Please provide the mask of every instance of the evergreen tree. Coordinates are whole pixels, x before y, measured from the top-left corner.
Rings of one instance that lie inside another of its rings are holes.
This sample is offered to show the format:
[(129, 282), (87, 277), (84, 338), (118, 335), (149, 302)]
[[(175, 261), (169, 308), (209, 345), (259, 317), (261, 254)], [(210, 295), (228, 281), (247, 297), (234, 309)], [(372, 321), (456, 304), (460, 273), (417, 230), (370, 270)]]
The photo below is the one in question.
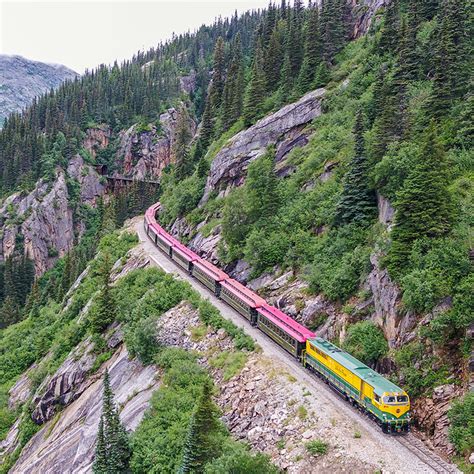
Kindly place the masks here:
[(242, 50), (240, 35), (237, 34), (232, 50), (232, 58), (226, 78), (223, 96), (222, 115), (222, 127), (224, 131), (228, 130), (233, 123), (239, 118), (242, 112), (243, 105), (244, 85), (244, 70)]
[(304, 55), (302, 37), (303, 9), (301, 0), (295, 0), (293, 8), (291, 11), (287, 42), (287, 57), (289, 58), (290, 66), (290, 75), (285, 79), (292, 80), (298, 77), (303, 59), (303, 53)]
[(299, 79), (299, 88), (301, 93), (304, 93), (310, 90), (313, 86), (315, 75), (318, 67), (322, 60), (322, 41), (320, 32), (319, 11), (317, 5), (310, 10), (306, 29), (305, 52), (303, 63)]
[(384, 22), (379, 43), (379, 48), (382, 54), (391, 54), (397, 49), (399, 42), (400, 20), (400, 11), (399, 0), (391, 0), (386, 7), (384, 18)]
[(282, 66), (285, 54), (284, 51), (285, 25), (285, 21), (280, 21), (273, 30), (270, 37), (268, 47), (265, 52), (264, 61), (264, 68), (266, 81), (267, 91), (272, 92), (276, 90), (280, 82)]
[(451, 196), (448, 188), (448, 184), (445, 154), (437, 136), (435, 125), (433, 121), (427, 131), (424, 140), (421, 157), (415, 165), (411, 173), (405, 181), (402, 190), (398, 193), (395, 205), (396, 209), (396, 215), (394, 228), (392, 232), (392, 245), (389, 253), (388, 268), (396, 276), (406, 264), (413, 242), (418, 239), (439, 237), (447, 234), (451, 230), (453, 209)]
[(420, 12), (421, 19), (425, 21), (429, 21), (433, 19), (437, 13), (439, 6), (439, 0), (424, 0), (421, 2), (419, 2)]
[(354, 154), (345, 177), (343, 191), (336, 212), (336, 223), (340, 225), (354, 222), (366, 224), (374, 217), (376, 210), (376, 201), (375, 194), (370, 185), (368, 161), (365, 152), (363, 132), (363, 120), (360, 112), (357, 116), (354, 131), (355, 147)]
[(93, 468), (93, 472), (97, 474), (117, 474), (127, 472), (131, 455), (131, 451), (127, 434), (120, 420), (118, 412), (114, 402), (113, 392), (110, 386), (110, 382), (108, 370), (106, 370), (104, 376), (103, 405), (101, 418), (99, 423), (98, 436), (96, 446), (96, 453)]
[(221, 36), (217, 39), (214, 51), (212, 82), (209, 96), (212, 111), (215, 117), (218, 113), (222, 103), (223, 93), (225, 82), (225, 60), (224, 41)]
[(347, 38), (347, 29), (345, 21), (346, 11), (346, 0), (323, 0), (321, 7), (321, 34), (323, 42), (323, 56), (327, 64), (332, 64), (334, 60), (335, 55), (342, 49), (346, 42)]
[(433, 94), (431, 105), (434, 115), (439, 117), (452, 106), (454, 99), (461, 97), (465, 92), (466, 81), (465, 73), (473, 67), (466, 64), (467, 46), (466, 34), (467, 30), (466, 21), (472, 13), (464, 10), (464, 0), (444, 0), (442, 6), (439, 30), (437, 34), (437, 41), (435, 57), (435, 68)]
[(6, 328), (6, 327), (19, 321), (21, 316), (20, 309), (17, 302), (15, 298), (11, 296), (7, 296), (4, 301), (0, 309), (0, 329)]
[(265, 81), (265, 74), (263, 68), (263, 54), (260, 42), (260, 40), (256, 47), (255, 56), (252, 69), (252, 75), (245, 100), (243, 115), (244, 121), (247, 126), (251, 125), (259, 115), (261, 112), (261, 106), (265, 97), (265, 92), (266, 88)]
[(209, 100), (208, 100), (202, 117), (200, 133), (199, 139), (200, 143), (200, 150), (203, 156), (207, 150), (212, 140), (214, 130), (214, 126), (211, 106)]
[(108, 470), (107, 449), (106, 442), (104, 434), (104, 417), (105, 416), (101, 415), (99, 423), (98, 435), (97, 436), (95, 455), (94, 459), (93, 470), (94, 474), (108, 474)]
[(210, 381), (206, 380), (203, 386), (202, 392), (197, 402), (195, 410), (191, 418), (185, 443), (182, 464), (179, 472), (184, 474), (187, 473), (198, 473), (203, 472), (204, 465), (219, 454), (219, 443), (215, 436), (220, 430), (217, 408), (212, 400), (212, 386)]
[(189, 144), (192, 138), (190, 127), (190, 118), (186, 108), (183, 104), (179, 111), (176, 127), (176, 132), (175, 141), (173, 146), (173, 150), (175, 161), (176, 179), (181, 180), (192, 173), (193, 167), (192, 156), (190, 155)]
[(89, 318), (89, 323), (92, 333), (100, 333), (110, 324), (115, 320), (115, 301), (112, 292), (110, 277), (112, 265), (110, 261), (110, 256), (106, 253), (103, 258), (100, 274), (102, 282), (102, 284), (97, 297), (97, 301), (95, 311), (91, 311)]

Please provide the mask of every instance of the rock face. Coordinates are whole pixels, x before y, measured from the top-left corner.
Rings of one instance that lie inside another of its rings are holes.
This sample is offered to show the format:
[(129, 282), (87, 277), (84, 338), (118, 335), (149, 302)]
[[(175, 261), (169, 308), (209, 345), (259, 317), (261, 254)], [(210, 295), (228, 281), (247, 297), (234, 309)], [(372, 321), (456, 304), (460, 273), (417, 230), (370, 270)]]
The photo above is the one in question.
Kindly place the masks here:
[(373, 268), (367, 279), (367, 284), (373, 296), (374, 311), (372, 318), (377, 325), (382, 328), (390, 347), (399, 347), (402, 343), (407, 342), (414, 336), (410, 333), (416, 327), (417, 321), (415, 315), (409, 312), (400, 311), (399, 305), (401, 296), (399, 287), (394, 283), (391, 280), (386, 269), (382, 270), (379, 265), (379, 257), (376, 253), (371, 256), (371, 261)]
[(447, 414), (451, 406), (453, 400), (462, 395), (462, 388), (453, 384), (440, 386), (435, 388), (432, 397), (417, 400), (414, 405), (413, 412), (416, 417), (419, 426), (424, 432), (429, 434), (429, 440), (433, 447), (445, 455), (449, 456), (454, 454), (454, 448), (450, 442), (448, 437), (449, 421)]
[(86, 136), (83, 141), (83, 145), (86, 150), (95, 158), (98, 150), (106, 148), (109, 144), (111, 135), (111, 131), (107, 124), (96, 128), (91, 128), (86, 130)]
[[(69, 204), (69, 193), (65, 171), (58, 169), (53, 184), (39, 181), (35, 189), (26, 195), (16, 193), (10, 196), (5, 200), (0, 208), (0, 214), (3, 218), (3, 235), (0, 241), (0, 259), (4, 259), (11, 255), (15, 248), (15, 241), (18, 234), (23, 234), (25, 254), (34, 261), (36, 275), (40, 275), (53, 266), (57, 258), (63, 255), (72, 248), (75, 238), (75, 231), (80, 235), (84, 229), (80, 223), (74, 223), (72, 210)], [(75, 179), (80, 187), (80, 202), (84, 204), (95, 205), (96, 199), (104, 193), (105, 188), (95, 170), (90, 166), (85, 164), (81, 156), (77, 155), (71, 159), (67, 171), (69, 178)]]
[(48, 64), (30, 60), (17, 55), (12, 56), (0, 54), (0, 76), (1, 80), (0, 95), (0, 128), (2, 127), (4, 119), (12, 112), (19, 111), (31, 104), (34, 98), (48, 91), (52, 88), (57, 88), (61, 83), (67, 79), (73, 79), (78, 76), (75, 72), (61, 65)]
[(19, 194), (15, 194), (6, 199), (0, 210), (0, 215), (10, 218), (4, 227), (1, 249), (3, 259), (11, 255), (14, 251), (16, 234), (21, 233), (24, 237), (25, 254), (34, 260), (36, 274), (39, 275), (52, 266), (56, 257), (62, 255), (72, 248), (74, 237), (72, 212), (68, 204), (68, 191), (64, 172), (58, 171), (56, 178), (51, 187), (46, 183), (40, 181), (38, 185), (31, 193), (24, 197)]
[(390, 0), (348, 0), (348, 1), (353, 13), (352, 38), (355, 39), (360, 37), (367, 33), (378, 11), (390, 2)]
[(250, 163), (265, 153), (266, 148), (270, 145), (276, 145), (276, 154), (277, 160), (280, 164), (288, 152), (296, 146), (305, 145), (309, 132), (303, 127), (321, 114), (321, 102), (325, 93), (325, 89), (318, 89), (307, 94), (299, 100), (262, 119), (248, 129), (242, 131), (233, 137), (217, 154), (212, 163), (203, 198), (201, 204), (205, 203), (213, 191), (220, 191), (223, 195), (232, 187), (242, 185), (246, 170)]
[(73, 474), (91, 472), (91, 466), (93, 461), (94, 449), (102, 402), (102, 373), (108, 367), (111, 385), (117, 405), (121, 407), (120, 418), (128, 432), (136, 429), (147, 407), (152, 394), (157, 387), (156, 370), (154, 366), (143, 367), (138, 361), (129, 359), (125, 346), (121, 346), (114, 355), (94, 377), (79, 397), (62, 411), (58, 419), (51, 420), (36, 434), (24, 448), (20, 457), (10, 472), (24, 474), (28, 473)]
[[(94, 381), (96, 377), (89, 377), (89, 372), (92, 368), (97, 357), (93, 350), (94, 345), (89, 337), (88, 339), (77, 346), (67, 358), (53, 376), (44, 380), (33, 400), (34, 409), (32, 415), (32, 419), (38, 424), (43, 424), (51, 419), (57, 411), (58, 407), (69, 405), (72, 401), (78, 398)], [(123, 340), (119, 328), (108, 337), (108, 346), (112, 349), (116, 348)]]
[[(176, 127), (179, 114), (177, 110), (172, 108), (160, 116), (161, 131), (154, 125), (150, 125), (148, 130), (140, 130), (137, 125), (132, 126), (126, 131), (121, 133), (119, 149), (117, 153), (117, 159), (118, 169), (116, 174), (132, 177), (139, 179), (150, 177), (158, 178), (165, 167), (171, 164), (174, 160), (173, 147), (175, 139)], [(196, 124), (191, 119), (189, 125), (193, 136), (196, 130)]]

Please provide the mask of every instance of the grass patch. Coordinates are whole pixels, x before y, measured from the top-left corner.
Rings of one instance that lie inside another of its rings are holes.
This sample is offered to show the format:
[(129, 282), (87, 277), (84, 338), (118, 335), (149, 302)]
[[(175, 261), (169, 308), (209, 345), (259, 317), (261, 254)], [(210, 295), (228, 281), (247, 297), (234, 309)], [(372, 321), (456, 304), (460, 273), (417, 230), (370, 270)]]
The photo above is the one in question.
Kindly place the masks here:
[(223, 377), (225, 381), (229, 380), (236, 375), (242, 370), (245, 365), (247, 361), (247, 354), (240, 352), (233, 352), (225, 351), (209, 360), (210, 365), (223, 371)]
[(300, 419), (302, 420), (306, 420), (308, 415), (308, 412), (306, 408), (302, 405), (300, 405), (297, 410), (297, 414)]
[(314, 440), (307, 442), (305, 445), (306, 450), (313, 456), (321, 456), (327, 454), (328, 450), (328, 444), (321, 440)]
[(204, 325), (201, 325), (191, 328), (191, 340), (195, 342), (197, 342), (203, 339), (206, 335), (208, 331), (206, 326)]

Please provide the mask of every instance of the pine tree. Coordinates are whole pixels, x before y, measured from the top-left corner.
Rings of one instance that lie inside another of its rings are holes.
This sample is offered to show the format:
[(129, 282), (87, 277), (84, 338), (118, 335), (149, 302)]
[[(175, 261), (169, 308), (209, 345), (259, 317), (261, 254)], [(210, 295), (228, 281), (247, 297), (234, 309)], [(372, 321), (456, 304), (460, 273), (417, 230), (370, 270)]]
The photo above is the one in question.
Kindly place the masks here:
[(343, 47), (347, 39), (347, 30), (345, 22), (346, 10), (346, 0), (324, 0), (321, 5), (321, 33), (323, 44), (323, 56), (327, 64), (332, 64), (335, 56)]
[(200, 140), (200, 148), (204, 155), (211, 142), (214, 130), (214, 126), (211, 106), (209, 99), (206, 104), (202, 118), (201, 125), (199, 140)]
[(105, 253), (100, 271), (101, 282), (102, 284), (97, 297), (97, 302), (95, 311), (91, 311), (89, 318), (89, 323), (92, 333), (100, 333), (110, 324), (114, 321), (116, 308), (115, 301), (112, 292), (111, 283), (110, 279), (112, 266), (110, 260), (110, 256)]
[(99, 423), (98, 435), (97, 436), (95, 455), (94, 459), (93, 470), (94, 474), (108, 474), (107, 448), (104, 433), (104, 419), (103, 415), (101, 415)]
[(422, 0), (424, 1), (418, 3), (420, 3), (420, 15), (422, 20), (425, 21), (429, 21), (434, 18), (437, 13), (439, 6), (439, 0)]
[(210, 95), (210, 102), (212, 111), (215, 117), (218, 113), (222, 103), (223, 93), (225, 82), (225, 60), (224, 41), (221, 36), (217, 39), (214, 51), (213, 66), (213, 71), (211, 87), (209, 95)]
[(452, 106), (454, 99), (461, 97), (465, 93), (466, 79), (465, 75), (470, 66), (465, 63), (467, 54), (466, 50), (467, 46), (465, 37), (467, 29), (466, 21), (471, 13), (465, 11), (463, 0), (444, 0), (442, 7), (439, 31), (437, 33), (437, 41), (435, 57), (435, 68), (433, 94), (431, 105), (434, 115), (438, 117), (442, 115)]
[(287, 42), (287, 56), (290, 62), (290, 75), (286, 80), (297, 78), (299, 74), (303, 58), (304, 50), (303, 52), (302, 29), (302, 19), (303, 13), (301, 0), (295, 0), (293, 8), (291, 11)]
[(364, 132), (362, 114), (358, 113), (354, 129), (355, 146), (354, 155), (349, 166), (349, 169), (345, 177), (343, 191), (339, 203), (337, 207), (335, 220), (337, 225), (347, 224), (353, 222), (364, 224), (368, 224), (374, 216), (376, 211), (376, 201), (375, 194), (370, 185), (368, 161), (365, 152), (363, 132)]
[(319, 13), (317, 5), (310, 10), (306, 29), (305, 52), (303, 63), (300, 74), (299, 81), (299, 88), (301, 93), (304, 93), (310, 90), (313, 86), (315, 75), (318, 67), (322, 60), (322, 41), (320, 32)]
[(19, 321), (21, 316), (20, 309), (17, 302), (15, 298), (11, 296), (7, 296), (4, 301), (0, 309), (0, 329), (6, 328), (6, 327)]
[(232, 58), (226, 78), (223, 96), (222, 115), (222, 125), (223, 131), (228, 130), (233, 123), (239, 118), (242, 112), (243, 105), (244, 83), (244, 69), (240, 34), (238, 33), (234, 42), (232, 50)]
[(110, 386), (110, 382), (108, 370), (106, 370), (104, 375), (103, 388), (103, 405), (101, 418), (99, 423), (98, 436), (96, 446), (96, 453), (93, 468), (93, 472), (97, 474), (107, 473), (108, 474), (118, 474), (127, 472), (131, 455), (131, 451), (127, 434), (120, 420), (118, 412), (114, 402), (113, 392)]
[(280, 21), (273, 30), (270, 37), (268, 46), (264, 56), (264, 68), (266, 81), (267, 91), (272, 92), (276, 90), (280, 82), (282, 65), (284, 58), (284, 43), (285, 23), (284, 21)]
[(400, 11), (399, 0), (391, 0), (386, 7), (384, 18), (384, 22), (379, 43), (379, 48), (382, 54), (390, 54), (397, 50), (399, 42), (400, 20)]
[(212, 400), (212, 386), (210, 381), (206, 380), (203, 386), (202, 392), (197, 402), (195, 410), (191, 418), (185, 443), (182, 464), (179, 472), (183, 474), (188, 473), (197, 473), (202, 472), (206, 463), (217, 455), (219, 450), (219, 446), (215, 439), (215, 435), (220, 429), (217, 408)]
[(413, 242), (418, 239), (440, 237), (447, 234), (451, 230), (453, 209), (451, 196), (448, 187), (448, 183), (445, 154), (437, 136), (435, 123), (431, 122), (424, 139), (421, 157), (415, 165), (411, 173), (405, 181), (402, 189), (397, 195), (395, 224), (392, 233), (392, 245), (389, 253), (388, 268), (396, 276), (406, 264)]
[(176, 128), (176, 133), (173, 150), (175, 161), (176, 179), (181, 180), (192, 173), (193, 167), (192, 157), (190, 153), (189, 146), (192, 137), (190, 127), (190, 118), (186, 108), (183, 104), (179, 110)]
[(261, 111), (261, 107), (265, 96), (266, 85), (265, 84), (265, 76), (263, 68), (263, 55), (260, 40), (256, 47), (255, 56), (252, 69), (252, 75), (245, 100), (243, 116), (245, 124), (249, 127), (259, 115)]

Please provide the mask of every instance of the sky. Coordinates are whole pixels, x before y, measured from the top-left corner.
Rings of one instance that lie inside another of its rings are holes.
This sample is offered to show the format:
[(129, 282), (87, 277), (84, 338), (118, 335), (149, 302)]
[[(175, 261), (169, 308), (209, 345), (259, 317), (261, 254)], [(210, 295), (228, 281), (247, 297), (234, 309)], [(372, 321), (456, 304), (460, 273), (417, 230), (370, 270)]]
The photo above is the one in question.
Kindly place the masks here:
[(0, 54), (20, 55), (30, 59), (50, 63), (62, 64), (80, 73), (93, 68), (101, 63), (110, 64), (115, 60), (121, 60), (129, 58), (139, 50), (145, 50), (171, 37), (172, 33), (180, 33), (197, 28), (204, 23), (209, 24), (218, 16), (226, 17), (232, 15), (235, 10), (241, 12), (251, 9), (266, 7), (269, 0), (103, 0), (99, 1), (89, 0), (0, 0)]

